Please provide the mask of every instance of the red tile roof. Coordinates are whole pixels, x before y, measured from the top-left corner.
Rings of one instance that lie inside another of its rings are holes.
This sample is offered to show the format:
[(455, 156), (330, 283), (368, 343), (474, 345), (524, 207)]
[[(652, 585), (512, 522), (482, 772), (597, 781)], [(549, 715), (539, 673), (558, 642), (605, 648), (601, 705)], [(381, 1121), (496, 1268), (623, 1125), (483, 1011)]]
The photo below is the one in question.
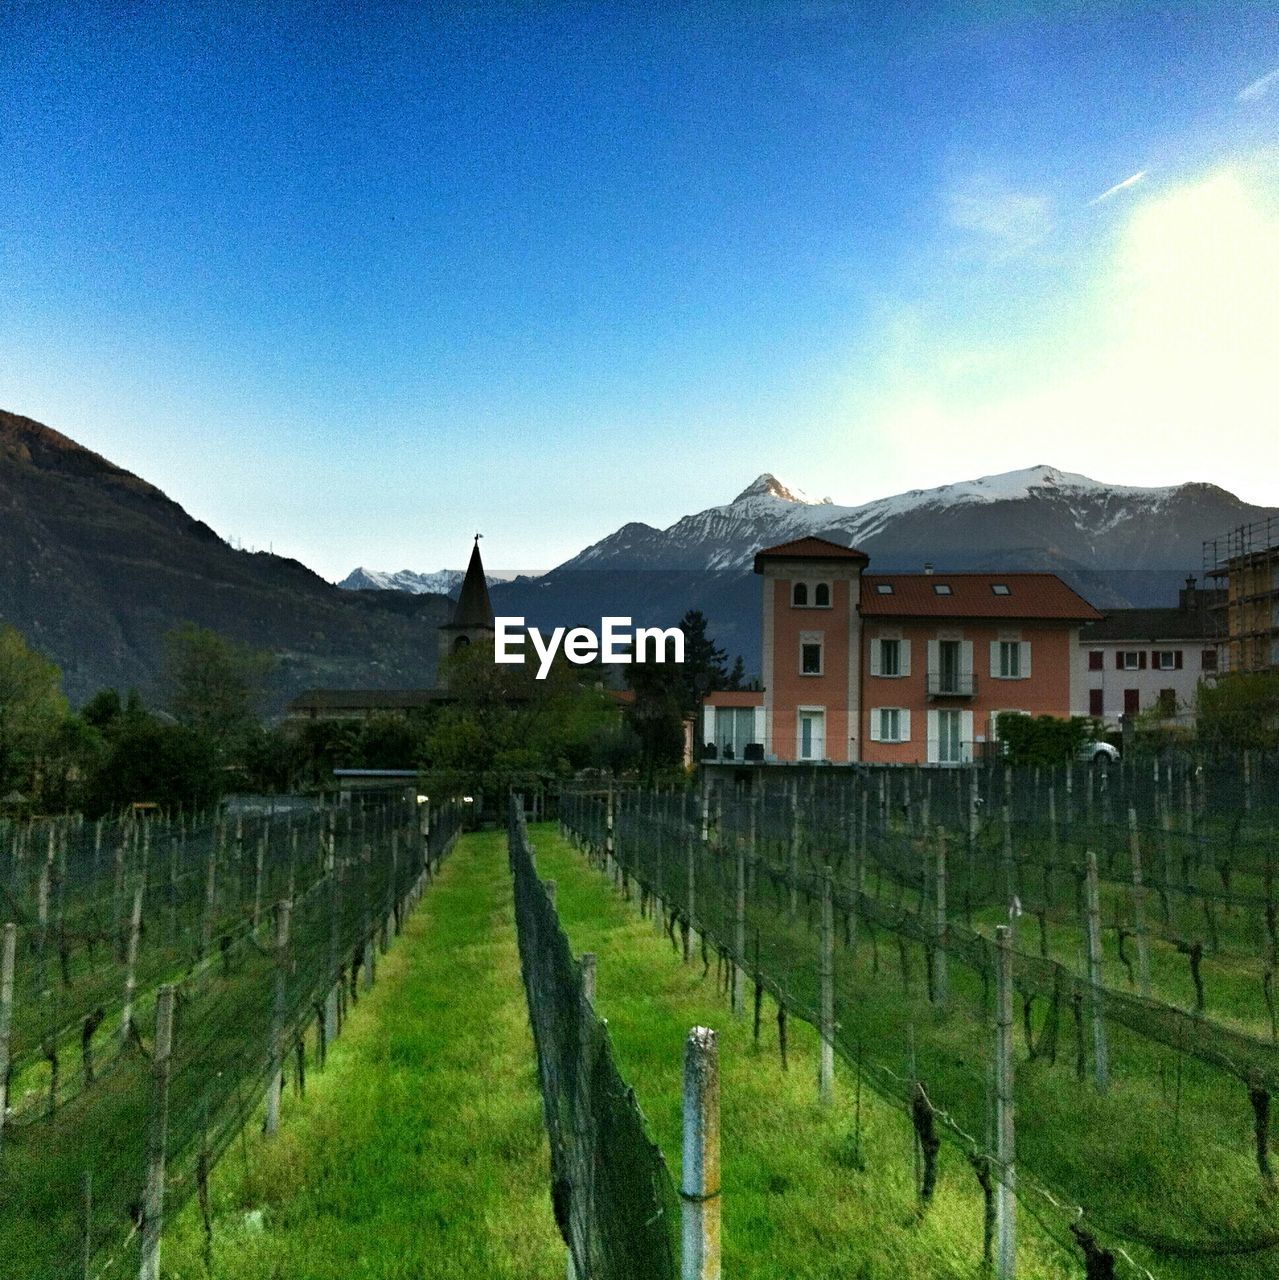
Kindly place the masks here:
[[(1071, 621), (1093, 621), (1103, 615), (1053, 573), (938, 573), (932, 574), (878, 574), (862, 576), (860, 611), (865, 616), (1052, 619)], [(997, 583), (1008, 587), (1008, 594), (996, 594), (992, 588)], [(892, 593), (881, 593), (877, 588), (882, 584), (892, 585)], [(950, 586), (950, 594), (938, 594), (936, 586)]]
[(754, 572), (761, 572), (760, 561), (766, 557), (826, 561), (855, 559), (867, 563), (870, 557), (855, 548), (846, 546), (815, 536), (809, 536), (763, 549), (755, 555)]

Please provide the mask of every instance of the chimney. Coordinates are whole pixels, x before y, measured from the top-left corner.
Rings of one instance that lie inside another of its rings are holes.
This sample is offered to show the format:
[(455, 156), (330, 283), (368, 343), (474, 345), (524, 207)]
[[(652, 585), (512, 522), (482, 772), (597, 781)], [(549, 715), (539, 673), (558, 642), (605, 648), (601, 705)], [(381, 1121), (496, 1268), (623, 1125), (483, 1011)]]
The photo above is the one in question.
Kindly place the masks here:
[(1188, 575), (1185, 581), (1185, 585), (1179, 593), (1179, 605), (1182, 611), (1193, 611), (1200, 607), (1198, 598), (1197, 579), (1192, 575)]
[(925, 562), (923, 569), (924, 574), (930, 576), (934, 574), (934, 565), (930, 562)]

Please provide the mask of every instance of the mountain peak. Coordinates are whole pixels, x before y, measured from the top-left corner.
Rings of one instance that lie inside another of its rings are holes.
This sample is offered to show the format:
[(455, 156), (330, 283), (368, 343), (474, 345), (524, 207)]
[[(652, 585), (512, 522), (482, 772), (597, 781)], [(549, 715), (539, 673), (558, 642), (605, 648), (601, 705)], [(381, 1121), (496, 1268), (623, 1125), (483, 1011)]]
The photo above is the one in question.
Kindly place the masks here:
[[(782, 501), (804, 505), (821, 505), (815, 500), (810, 498), (801, 490), (786, 486), (770, 473), (762, 473), (733, 500), (732, 506), (754, 497), (772, 497)], [(824, 503), (829, 503), (831, 499), (824, 499)]]

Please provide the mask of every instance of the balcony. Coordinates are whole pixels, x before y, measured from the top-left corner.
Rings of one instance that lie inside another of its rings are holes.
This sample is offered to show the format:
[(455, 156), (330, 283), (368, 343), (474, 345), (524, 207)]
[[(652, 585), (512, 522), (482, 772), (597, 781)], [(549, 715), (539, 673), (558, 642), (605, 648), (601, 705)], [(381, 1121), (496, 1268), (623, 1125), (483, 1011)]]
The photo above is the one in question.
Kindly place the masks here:
[(973, 674), (943, 672), (926, 674), (925, 690), (927, 699), (950, 698), (971, 699), (976, 695), (977, 677)]

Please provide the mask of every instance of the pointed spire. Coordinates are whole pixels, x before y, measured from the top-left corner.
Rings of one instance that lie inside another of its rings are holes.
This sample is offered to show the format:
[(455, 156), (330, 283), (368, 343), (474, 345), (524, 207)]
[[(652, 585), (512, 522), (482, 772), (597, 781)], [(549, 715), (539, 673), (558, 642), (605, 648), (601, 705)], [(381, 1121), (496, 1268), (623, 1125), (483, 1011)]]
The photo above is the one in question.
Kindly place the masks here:
[(494, 618), (478, 543), (481, 535), (477, 532), (471, 557), (464, 578), (452, 619), (451, 625), (455, 627), (479, 627), (493, 629)]

